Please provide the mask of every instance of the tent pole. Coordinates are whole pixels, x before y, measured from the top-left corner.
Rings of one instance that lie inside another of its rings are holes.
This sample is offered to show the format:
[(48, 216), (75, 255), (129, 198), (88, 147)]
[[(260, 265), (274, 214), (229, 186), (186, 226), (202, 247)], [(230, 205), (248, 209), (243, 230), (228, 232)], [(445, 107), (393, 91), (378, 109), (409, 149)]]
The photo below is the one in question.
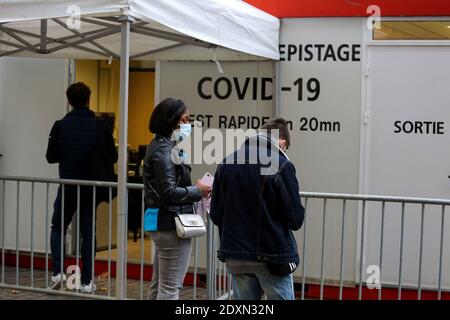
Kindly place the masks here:
[(278, 61), (273, 61), (272, 64), (272, 80), (273, 78), (272, 87), (272, 116), (274, 117), (278, 117), (280, 116), (279, 97), (278, 88), (280, 88), (280, 84), (279, 80), (280, 78), (279, 74), (280, 74)]
[(130, 36), (130, 26), (133, 19), (125, 15), (120, 17), (121, 25), (120, 82), (120, 114), (119, 137), (118, 190), (117, 215), (117, 249), (116, 272), (116, 299), (124, 299), (126, 295), (125, 279), (126, 261), (125, 261), (127, 246), (127, 214), (128, 210), (127, 191), (126, 182), (127, 184), (127, 144), (128, 122), (128, 96), (129, 74)]

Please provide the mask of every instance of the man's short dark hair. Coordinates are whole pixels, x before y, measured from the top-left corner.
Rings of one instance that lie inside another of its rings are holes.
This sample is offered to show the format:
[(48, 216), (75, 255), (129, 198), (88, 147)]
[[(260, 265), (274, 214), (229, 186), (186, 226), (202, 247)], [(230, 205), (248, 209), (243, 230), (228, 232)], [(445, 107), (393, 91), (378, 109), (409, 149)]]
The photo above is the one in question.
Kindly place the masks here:
[(273, 129), (278, 130), (280, 139), (284, 139), (286, 142), (286, 147), (289, 148), (290, 144), (290, 135), (288, 127), (288, 124), (285, 119), (281, 118), (273, 118), (275, 119), (271, 119), (262, 126), (261, 128), (268, 131), (269, 134)]
[(170, 98), (166, 98), (157, 105), (154, 110), (151, 116), (149, 123), (149, 129), (152, 133), (161, 135), (165, 137), (170, 137), (173, 131), (176, 127), (180, 120), (183, 114), (186, 112), (187, 108), (183, 101), (178, 99)]
[(85, 84), (81, 82), (77, 82), (69, 86), (67, 90), (66, 91), (66, 95), (69, 102), (72, 107), (77, 108), (83, 108), (88, 106), (89, 101), (91, 93), (91, 91), (89, 87)]

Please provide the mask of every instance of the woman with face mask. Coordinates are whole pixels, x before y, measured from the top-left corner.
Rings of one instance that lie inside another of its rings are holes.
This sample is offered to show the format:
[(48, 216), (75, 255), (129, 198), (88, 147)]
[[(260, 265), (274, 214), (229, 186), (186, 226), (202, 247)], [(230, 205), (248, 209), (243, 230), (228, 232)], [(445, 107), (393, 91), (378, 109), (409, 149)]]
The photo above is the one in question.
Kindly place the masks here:
[(156, 135), (147, 148), (144, 163), (145, 208), (158, 208), (156, 230), (149, 233), (155, 245), (155, 250), (152, 281), (150, 287), (149, 298), (153, 300), (177, 300), (187, 271), (191, 252), (191, 239), (182, 239), (177, 236), (174, 219), (176, 214), (193, 214), (193, 203), (210, 194), (211, 188), (197, 181), (196, 185), (192, 185), (190, 176), (191, 168), (184, 160), (186, 155), (182, 150), (178, 150), (177, 144), (189, 137), (191, 130), (191, 126), (189, 122), (189, 111), (181, 100), (167, 98), (158, 104), (152, 114), (149, 124), (149, 130)]

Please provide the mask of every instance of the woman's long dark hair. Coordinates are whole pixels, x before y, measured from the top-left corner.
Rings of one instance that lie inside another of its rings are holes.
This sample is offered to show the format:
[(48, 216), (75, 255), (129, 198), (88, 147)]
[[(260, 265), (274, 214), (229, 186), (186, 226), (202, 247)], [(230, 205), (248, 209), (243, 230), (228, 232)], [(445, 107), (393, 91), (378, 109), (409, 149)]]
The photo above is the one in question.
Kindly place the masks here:
[(157, 105), (154, 110), (151, 116), (149, 123), (149, 128), (150, 132), (164, 136), (170, 138), (173, 131), (176, 127), (180, 120), (183, 114), (186, 112), (187, 108), (183, 101), (178, 99), (170, 98), (166, 98)]

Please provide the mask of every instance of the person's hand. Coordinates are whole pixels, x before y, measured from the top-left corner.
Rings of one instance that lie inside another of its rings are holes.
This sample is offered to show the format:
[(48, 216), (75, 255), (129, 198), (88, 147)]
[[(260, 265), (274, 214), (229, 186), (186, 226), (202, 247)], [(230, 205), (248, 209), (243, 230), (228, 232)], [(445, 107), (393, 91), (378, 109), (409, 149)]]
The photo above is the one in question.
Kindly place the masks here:
[(211, 187), (202, 183), (199, 179), (196, 184), (196, 185), (199, 189), (202, 194), (202, 195), (204, 198), (208, 198), (211, 192)]

